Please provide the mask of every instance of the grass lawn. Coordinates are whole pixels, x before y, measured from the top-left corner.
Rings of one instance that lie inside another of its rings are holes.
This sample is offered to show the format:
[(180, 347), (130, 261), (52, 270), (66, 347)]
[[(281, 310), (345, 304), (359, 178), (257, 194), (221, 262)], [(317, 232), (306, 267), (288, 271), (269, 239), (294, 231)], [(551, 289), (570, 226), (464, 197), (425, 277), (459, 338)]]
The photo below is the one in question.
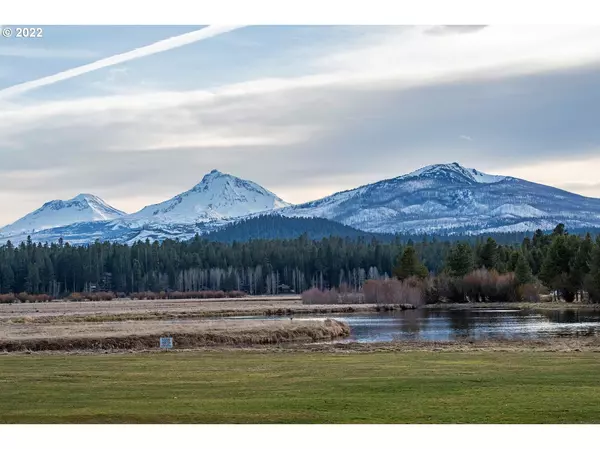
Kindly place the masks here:
[(600, 423), (600, 353), (437, 353), (433, 352), (336, 354), (328, 353), (257, 353), (228, 351), (223, 353), (203, 352), (84, 355), (0, 355), (0, 423)]

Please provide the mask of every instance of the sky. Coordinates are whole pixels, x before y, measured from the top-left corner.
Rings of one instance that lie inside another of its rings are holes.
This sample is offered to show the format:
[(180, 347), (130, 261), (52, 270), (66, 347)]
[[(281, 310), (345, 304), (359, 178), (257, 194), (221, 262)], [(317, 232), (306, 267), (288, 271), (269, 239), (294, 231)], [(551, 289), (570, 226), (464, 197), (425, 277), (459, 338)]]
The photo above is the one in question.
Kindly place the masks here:
[(513, 176), (600, 198), (600, 26), (276, 26), (220, 27), (158, 26), (44, 26), (41, 39), (0, 38), (0, 226), (7, 225), (52, 199), (69, 199), (80, 193), (96, 194), (113, 206), (130, 213), (194, 187), (213, 168), (259, 183), (288, 202), (301, 203), (371, 182), (398, 176), (430, 164), (454, 162), (489, 173)]

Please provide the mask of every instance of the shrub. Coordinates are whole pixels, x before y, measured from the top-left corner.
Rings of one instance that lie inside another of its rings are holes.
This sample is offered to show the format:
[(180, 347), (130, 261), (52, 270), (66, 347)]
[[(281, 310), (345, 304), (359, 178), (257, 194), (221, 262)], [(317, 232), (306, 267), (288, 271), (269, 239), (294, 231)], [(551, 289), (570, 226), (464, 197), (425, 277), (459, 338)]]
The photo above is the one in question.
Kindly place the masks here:
[(518, 295), (520, 300), (528, 302), (540, 302), (540, 290), (538, 286), (532, 283), (528, 283), (518, 287)]
[(173, 292), (166, 292), (162, 291), (158, 293), (154, 292), (137, 292), (131, 293), (130, 298), (135, 299), (155, 300), (158, 299), (211, 299), (234, 298), (240, 298), (246, 296), (246, 293), (241, 291), (230, 291), (226, 292), (222, 291), (217, 291), (206, 290), (202, 291), (182, 292), (177, 291)]
[(463, 286), (462, 278), (458, 278), (452, 277), (444, 273), (443, 273), (435, 277), (429, 278), (425, 284), (426, 288), (425, 293), (425, 299), (427, 303), (434, 303), (446, 301), (455, 302), (465, 302), (466, 298)]
[(377, 280), (369, 280), (364, 283), (363, 287), (364, 299), (366, 303), (387, 304), (403, 304), (422, 305), (425, 301), (425, 283), (416, 277), (411, 277), (403, 281), (397, 279)]
[(22, 302), (34, 303), (35, 302), (48, 302), (54, 298), (50, 296), (45, 294), (31, 294), (23, 292), (16, 295), (16, 299)]
[(9, 293), (7, 294), (0, 294), (0, 303), (6, 304), (9, 303), (13, 303), (17, 301), (17, 299), (13, 293)]
[(335, 304), (340, 303), (340, 299), (338, 293), (334, 289), (321, 291), (320, 289), (316, 288), (312, 288), (302, 293), (301, 297), (303, 304)]

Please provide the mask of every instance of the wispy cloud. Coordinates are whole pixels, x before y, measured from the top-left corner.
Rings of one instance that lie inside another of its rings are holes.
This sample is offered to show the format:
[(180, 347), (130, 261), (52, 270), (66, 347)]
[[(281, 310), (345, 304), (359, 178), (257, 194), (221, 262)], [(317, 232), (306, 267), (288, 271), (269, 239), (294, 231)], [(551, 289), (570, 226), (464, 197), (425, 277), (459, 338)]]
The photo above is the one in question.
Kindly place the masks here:
[(97, 53), (89, 50), (81, 49), (70, 49), (52, 48), (34, 47), (0, 46), (0, 56), (26, 58), (39, 59), (84, 59), (97, 57)]
[(41, 78), (16, 85), (0, 90), (0, 99), (5, 99), (40, 87), (49, 85), (100, 69), (147, 56), (166, 51), (235, 30), (241, 26), (230, 25), (232, 26), (208, 26), (200, 30), (184, 34), (159, 41), (147, 46), (99, 60), (95, 62), (61, 72), (57, 74)]
[[(215, 167), (256, 181), (292, 201), (301, 202), (369, 182), (406, 173), (421, 166), (450, 159), (469, 161), (469, 166), (555, 185), (571, 182), (597, 183), (597, 161), (585, 164), (589, 173), (582, 181), (579, 166), (566, 174), (560, 162), (551, 161), (556, 173), (546, 166), (533, 170), (530, 163), (568, 153), (570, 158), (582, 160), (599, 147), (588, 149), (586, 141), (600, 142), (600, 135), (593, 119), (599, 115), (600, 102), (595, 101), (600, 84), (597, 66), (600, 56), (591, 43), (600, 39), (600, 28), (499, 28), (490, 26), (475, 32), (431, 35), (418, 28), (379, 30), (355, 41), (341, 38), (330, 47), (322, 46), (305, 58), (291, 58), (287, 51), (271, 60), (281, 67), (293, 60), (301, 69), (280, 74), (260, 65), (256, 78), (243, 76), (219, 84), (219, 78), (188, 83), (189, 90), (168, 90), (180, 85), (164, 83), (151, 71), (132, 65), (129, 72), (116, 71), (99, 74), (112, 95), (98, 95), (98, 85), (88, 96), (0, 107), (0, 174), (31, 169), (45, 169), (50, 153), (55, 165), (67, 168), (68, 174), (47, 174), (43, 184), (0, 176), (0, 194), (29, 194), (34, 197), (67, 198), (87, 189), (106, 198), (122, 209), (135, 210), (148, 203), (163, 200), (195, 184), (207, 170)], [(29, 212), (30, 204), (5, 198), (0, 223)], [(275, 46), (269, 37), (253, 36), (261, 46)], [(233, 33), (226, 38), (244, 39), (246, 33)], [(515, 160), (523, 166), (513, 169), (507, 165)], [(161, 173), (159, 184), (148, 173)], [(240, 51), (237, 45), (217, 47)]]

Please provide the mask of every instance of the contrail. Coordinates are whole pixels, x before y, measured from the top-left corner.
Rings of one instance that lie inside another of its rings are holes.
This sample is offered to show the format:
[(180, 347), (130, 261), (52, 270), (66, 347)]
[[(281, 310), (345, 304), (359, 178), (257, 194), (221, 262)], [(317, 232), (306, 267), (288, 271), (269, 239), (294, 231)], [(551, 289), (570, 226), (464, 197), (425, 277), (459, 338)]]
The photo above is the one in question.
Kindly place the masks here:
[(0, 100), (16, 95), (44, 86), (49, 85), (100, 69), (143, 57), (162, 52), (235, 30), (244, 26), (242, 25), (229, 25), (225, 26), (215, 25), (211, 25), (200, 30), (187, 33), (159, 41), (152, 44), (123, 53), (102, 59), (95, 62), (77, 67), (52, 75), (19, 84), (0, 90)]

